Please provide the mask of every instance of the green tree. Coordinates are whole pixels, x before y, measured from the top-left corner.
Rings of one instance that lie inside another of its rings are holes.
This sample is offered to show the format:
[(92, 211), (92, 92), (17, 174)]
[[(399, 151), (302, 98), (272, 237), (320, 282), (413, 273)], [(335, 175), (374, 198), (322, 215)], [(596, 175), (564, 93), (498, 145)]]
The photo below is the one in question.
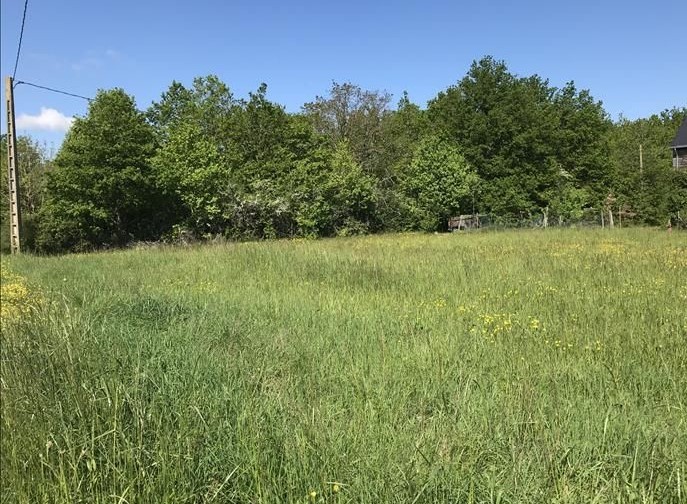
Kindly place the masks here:
[[(52, 164), (47, 152), (47, 148), (28, 136), (18, 136), (16, 146), (21, 188), (19, 204), (22, 212), (22, 248), (29, 250), (35, 249), (35, 235), (36, 217), (43, 204), (47, 174)], [(7, 173), (7, 148), (6, 137), (4, 134), (0, 140), (0, 248), (4, 251), (9, 251), (9, 199)]]
[[(687, 229), (687, 170), (673, 170), (668, 177), (668, 181), (667, 185), (669, 189), (667, 197), (667, 206), (672, 225), (676, 225), (683, 229)], [(659, 224), (664, 224), (664, 222), (659, 222)]]
[(345, 141), (338, 144), (333, 151), (326, 147), (321, 147), (307, 159), (298, 161), (290, 177), (290, 196), (293, 202), (294, 212), (298, 234), (309, 237), (356, 234), (368, 231), (375, 211), (376, 200), (374, 180), (355, 160)]
[(41, 210), (37, 243), (39, 249), (49, 252), (72, 250), (83, 250), (104, 246), (120, 246), (131, 240), (155, 238), (163, 224), (164, 216), (149, 162), (155, 148), (153, 131), (136, 107), (134, 100), (120, 88), (107, 91), (100, 91), (90, 105), (86, 116), (76, 119), (55, 159), (55, 167), (48, 177), (46, 200)]
[(473, 63), (467, 75), (456, 85), (439, 94), (429, 105), (428, 111), (431, 121), (439, 133), (456, 142), (461, 148), (468, 161), (485, 181), (479, 202), (482, 209), (500, 214), (526, 214), (535, 211), (544, 204), (541, 194), (552, 178), (552, 166), (548, 159), (555, 122), (555, 117), (550, 102), (550, 91), (547, 82), (537, 76), (518, 78), (509, 72), (504, 62), (488, 57)]
[(243, 103), (224, 133), (234, 146), (233, 173), (235, 181), (246, 188), (257, 181), (264, 180), (277, 181), (284, 178), (298, 156), (298, 146), (292, 137), (299, 132), (283, 107), (268, 100), (266, 96), (267, 86), (263, 83), (257, 91), (249, 94), (249, 99)]
[(174, 202), (174, 223), (199, 236), (222, 232), (229, 217), (231, 198), (231, 184), (226, 164), (216, 143), (203, 134), (201, 127), (197, 122), (179, 122), (166, 133), (166, 140), (151, 160), (157, 185), (168, 201)]
[(365, 171), (379, 178), (385, 178), (385, 166), (381, 164), (379, 159), (382, 149), (382, 124), (384, 117), (389, 113), (390, 93), (364, 90), (358, 86), (347, 82), (342, 84), (333, 82), (327, 97), (317, 96), (315, 100), (302, 106), (304, 114), (311, 119), (315, 131), (325, 136), (333, 147), (344, 141), (348, 142), (349, 148), (355, 159)]
[(158, 102), (154, 102), (149, 108), (146, 115), (155, 132), (159, 147), (152, 161), (157, 185), (170, 203), (169, 209), (177, 231), (187, 232), (199, 237), (223, 232), (232, 211), (233, 198), (235, 194), (231, 174), (240, 157), (239, 146), (227, 133), (238, 121), (237, 116), (241, 114), (242, 103), (235, 99), (228, 86), (215, 75), (195, 78), (190, 89), (175, 80)]
[(384, 165), (391, 167), (394, 175), (404, 171), (409, 165), (417, 146), (429, 131), (430, 127), (426, 113), (417, 105), (411, 102), (405, 91), (395, 110), (385, 115), (381, 126), (383, 142), (383, 161)]
[(195, 79), (191, 89), (174, 82), (160, 100), (149, 109), (148, 116), (160, 140), (160, 148), (154, 160), (158, 181), (166, 194), (178, 201), (176, 223), (197, 236), (223, 234), (236, 238), (257, 238), (291, 235), (294, 231), (290, 201), (290, 175), (298, 161), (309, 158), (323, 142), (314, 132), (308, 120), (304, 116), (286, 114), (283, 107), (267, 100), (267, 86), (263, 84), (245, 100), (234, 98), (226, 85), (214, 76)]
[(384, 176), (377, 180), (377, 209), (374, 221), (375, 228), (390, 231), (398, 231), (407, 228), (407, 215), (404, 211), (405, 205), (402, 190), (402, 183), (408, 172), (413, 155), (422, 138), (429, 133), (429, 124), (426, 113), (417, 105), (411, 102), (405, 91), (395, 110), (385, 115), (381, 127), (381, 135), (379, 163), (382, 168), (380, 172)]
[(552, 218), (560, 225), (578, 222), (584, 217), (585, 210), (590, 204), (592, 197), (587, 189), (578, 187), (575, 183), (573, 176), (565, 170), (561, 169), (557, 178), (556, 185), (548, 189), (544, 195), (544, 199), (548, 202), (548, 206), (541, 210), (547, 222)]
[(195, 123), (201, 130), (204, 136), (214, 142), (222, 149), (226, 148), (223, 143), (227, 126), (240, 104), (234, 97), (227, 85), (214, 75), (194, 78), (191, 89), (174, 80), (167, 91), (163, 93), (159, 102), (153, 102), (146, 112), (146, 117), (153, 127), (159, 142), (164, 143), (173, 129), (181, 124)]
[(457, 147), (450, 142), (431, 135), (422, 140), (415, 151), (404, 186), (405, 191), (410, 203), (411, 227), (427, 231), (445, 230), (449, 218), (460, 213), (467, 207), (479, 181), (479, 177), (471, 167)]
[(598, 204), (605, 199), (612, 185), (612, 170), (610, 160), (609, 136), (612, 124), (600, 101), (596, 101), (587, 90), (578, 91), (572, 81), (561, 89), (554, 92), (552, 101), (556, 117), (552, 145), (554, 149), (552, 153), (559, 173), (565, 173), (567, 185), (583, 190), (587, 194), (588, 202)]
[(686, 209), (683, 175), (672, 168), (672, 155), (669, 145), (687, 112), (686, 108), (674, 108), (651, 116), (631, 121), (622, 117), (614, 125), (610, 134), (610, 158), (612, 167), (613, 185), (612, 189), (617, 199), (617, 206), (635, 215), (635, 221), (653, 225), (665, 225), (669, 218), (677, 219), (678, 211), (682, 217)]
[(432, 124), (437, 132), (459, 145), (469, 163), (474, 166), (484, 182), (478, 198), (478, 208), (503, 216), (522, 217), (538, 213), (550, 206), (552, 189), (558, 188), (560, 172), (572, 174), (571, 186), (597, 195), (599, 200), (607, 193), (610, 183), (606, 134), (610, 124), (600, 102), (596, 102), (587, 91), (578, 92), (572, 82), (560, 90), (550, 86), (546, 80), (538, 76), (519, 77), (510, 73), (505, 63), (486, 57), (472, 65), (467, 75), (456, 85), (440, 93), (429, 105), (428, 112)]
[(375, 179), (365, 172), (362, 167), (354, 158), (347, 143), (343, 142), (339, 144), (332, 154), (330, 164), (331, 168), (326, 187), (327, 196), (332, 206), (332, 218), (335, 234), (340, 235), (358, 234), (368, 232), (376, 210)]

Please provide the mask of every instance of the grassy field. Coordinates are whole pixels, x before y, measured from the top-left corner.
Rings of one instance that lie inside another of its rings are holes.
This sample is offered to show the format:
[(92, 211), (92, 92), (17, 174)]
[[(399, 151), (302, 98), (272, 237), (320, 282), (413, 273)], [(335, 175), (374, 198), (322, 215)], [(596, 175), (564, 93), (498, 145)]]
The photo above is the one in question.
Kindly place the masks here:
[(51, 258), (3, 256), (1, 502), (85, 502), (114, 503), (183, 502), (477, 503), (686, 502), (687, 490), (687, 235), (653, 229), (538, 231), (439, 235), (396, 235), (315, 241), (288, 241), (132, 250)]

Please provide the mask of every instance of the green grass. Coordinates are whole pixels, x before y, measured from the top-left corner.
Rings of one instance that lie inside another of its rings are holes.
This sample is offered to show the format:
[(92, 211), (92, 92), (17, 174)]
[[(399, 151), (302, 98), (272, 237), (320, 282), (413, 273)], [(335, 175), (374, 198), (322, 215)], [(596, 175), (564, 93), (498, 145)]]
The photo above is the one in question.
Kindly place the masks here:
[(684, 502), (687, 494), (687, 236), (653, 229), (541, 231), (439, 235), (395, 235), (315, 241), (289, 241), (124, 251), (52, 258), (3, 256), (3, 266), (25, 277), (37, 306), (19, 322), (4, 321), (2, 335), (1, 502), (195, 502), (330, 502), (334, 503), (533, 502)]

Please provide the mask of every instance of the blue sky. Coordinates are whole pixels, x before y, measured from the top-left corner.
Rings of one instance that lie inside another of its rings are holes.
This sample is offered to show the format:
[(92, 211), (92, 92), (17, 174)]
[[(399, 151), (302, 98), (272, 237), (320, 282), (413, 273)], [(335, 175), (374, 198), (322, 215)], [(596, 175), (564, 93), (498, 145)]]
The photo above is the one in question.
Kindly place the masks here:
[[(139, 108), (145, 108), (175, 80), (189, 84), (195, 76), (217, 74), (240, 98), (266, 81), (269, 98), (285, 106), (288, 111), (298, 111), (302, 104), (327, 91), (332, 81), (350, 81), (367, 89), (386, 90), (394, 94), (394, 103), (405, 89), (413, 101), (423, 106), (435, 95), (464, 76), (472, 61), (488, 54), (506, 61), (511, 71), (520, 75), (540, 74), (558, 87), (573, 79), (579, 88), (588, 88), (615, 120), (620, 113), (630, 118), (644, 117), (673, 106), (687, 106), (687, 55), (684, 33), (687, 5), (685, 0), (626, 1), (582, 0), (576, 2), (492, 0), (469, 2), (431, 0), (398, 2), (350, 1), (206, 1), (184, 2), (153, 0), (129, 1), (29, 0), (25, 30), (17, 79), (93, 97), (98, 88), (122, 87), (136, 98)], [(14, 91), (19, 134), (28, 134), (57, 150), (69, 117), (86, 114), (87, 102), (20, 85)], [(1, 0), (1, 72), (3, 77), (13, 72), (24, 0)]]

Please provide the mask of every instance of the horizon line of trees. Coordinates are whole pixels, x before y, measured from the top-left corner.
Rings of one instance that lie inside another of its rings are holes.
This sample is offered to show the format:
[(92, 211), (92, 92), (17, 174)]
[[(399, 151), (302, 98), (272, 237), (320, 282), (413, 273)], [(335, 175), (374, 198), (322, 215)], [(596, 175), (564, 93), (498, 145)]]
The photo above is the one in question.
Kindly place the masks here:
[[(672, 169), (669, 144), (687, 110), (678, 107), (644, 119), (611, 121), (603, 106), (586, 90), (578, 90), (572, 82), (558, 89), (538, 75), (520, 77), (511, 73), (504, 62), (487, 57), (473, 63), (467, 74), (420, 109), (405, 93), (393, 110), (389, 93), (364, 90), (352, 83), (333, 83), (329, 93), (303, 105), (301, 113), (287, 113), (283, 106), (267, 100), (265, 83), (245, 99), (235, 97), (228, 86), (215, 76), (197, 77), (189, 88), (175, 81), (145, 112), (138, 111), (134, 99), (121, 89), (100, 91), (84, 116), (76, 119), (53, 161), (31, 138), (20, 138), (18, 148), (23, 187), (22, 201), (25, 229), (24, 247), (44, 254), (123, 246), (132, 241), (169, 240), (222, 236), (232, 239), (339, 236), (390, 231), (445, 231), (448, 218), (463, 213), (490, 214), (505, 223), (538, 217), (561, 224), (579, 222), (589, 213), (611, 210), (638, 224), (661, 225), (687, 213), (687, 172)], [(2, 224), (3, 247), (7, 246), (7, 181), (3, 175)], [(644, 164), (639, 170), (638, 147), (642, 144)]]

